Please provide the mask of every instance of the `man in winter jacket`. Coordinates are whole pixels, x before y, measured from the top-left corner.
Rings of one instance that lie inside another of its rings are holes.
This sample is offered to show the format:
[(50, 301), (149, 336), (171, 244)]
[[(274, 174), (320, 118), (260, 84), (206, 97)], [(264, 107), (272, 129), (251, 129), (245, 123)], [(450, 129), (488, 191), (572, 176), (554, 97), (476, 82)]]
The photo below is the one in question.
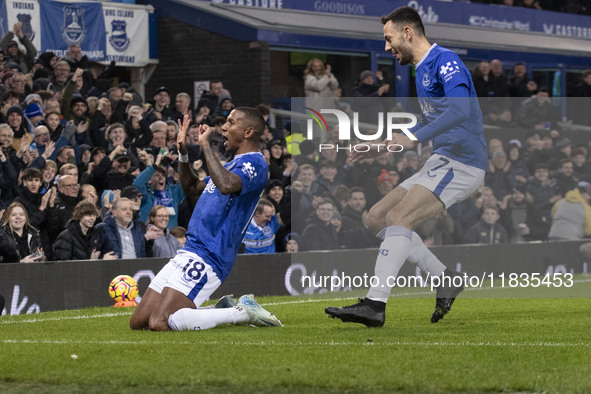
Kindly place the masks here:
[(464, 244), (491, 244), (508, 243), (508, 233), (498, 221), (500, 217), (498, 208), (495, 206), (485, 206), (481, 216), (481, 220), (467, 231), (464, 237)]

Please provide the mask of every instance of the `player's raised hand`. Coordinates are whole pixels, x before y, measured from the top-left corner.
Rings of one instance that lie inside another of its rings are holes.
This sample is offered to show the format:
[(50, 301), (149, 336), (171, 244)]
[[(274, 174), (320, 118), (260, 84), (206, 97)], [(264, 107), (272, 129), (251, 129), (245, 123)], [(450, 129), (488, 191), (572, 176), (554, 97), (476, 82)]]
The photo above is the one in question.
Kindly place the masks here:
[(206, 124), (203, 124), (199, 125), (199, 139), (198, 141), (200, 146), (207, 145), (210, 143), (211, 136), (214, 132), (214, 128), (211, 127)]
[(353, 150), (348, 157), (347, 161), (353, 163), (358, 162), (362, 160), (374, 158), (382, 155), (388, 152), (386, 147), (389, 141), (384, 140), (384, 141), (373, 143), (369, 145), (369, 150), (365, 151), (361, 151)]
[[(418, 143), (418, 140), (411, 140), (407, 135), (403, 134), (393, 134), (391, 140), (387, 142), (388, 147), (389, 146), (394, 145), (399, 145), (403, 147), (405, 149), (411, 149), (415, 147)], [(390, 151), (394, 151), (396, 149), (391, 148)]]
[(187, 133), (191, 120), (189, 115), (184, 115), (182, 123), (179, 119), (178, 121), (179, 131), (177, 135), (177, 149), (180, 154), (183, 155), (187, 154), (186, 139)]

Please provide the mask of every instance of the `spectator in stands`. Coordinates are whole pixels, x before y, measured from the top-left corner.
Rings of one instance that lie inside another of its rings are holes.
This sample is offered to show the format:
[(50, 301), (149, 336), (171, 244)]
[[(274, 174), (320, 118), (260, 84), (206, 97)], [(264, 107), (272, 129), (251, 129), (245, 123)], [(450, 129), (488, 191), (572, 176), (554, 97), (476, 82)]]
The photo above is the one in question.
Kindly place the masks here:
[(582, 81), (573, 87), (572, 92), (571, 92), (570, 96), (575, 97), (591, 97), (591, 69), (587, 69), (582, 71), (581, 76)]
[(28, 167), (23, 173), (21, 178), (22, 182), (20, 189), (20, 195), (14, 200), (21, 203), (27, 211), (29, 219), (29, 224), (39, 230), (45, 225), (48, 211), (47, 207), (50, 202), (54, 202), (56, 198), (55, 189), (51, 189), (43, 195), (40, 192), (42, 181), (42, 173), (38, 168)]
[(150, 129), (152, 133), (152, 139), (150, 143), (150, 147), (155, 154), (160, 151), (160, 149), (166, 148), (168, 129), (166, 122), (162, 121), (155, 121), (150, 125)]
[(536, 167), (533, 178), (528, 185), (527, 191), (533, 198), (534, 205), (535, 205), (545, 219), (549, 222), (551, 221), (551, 211), (554, 204), (562, 197), (556, 193), (549, 180), (549, 175), (548, 166), (543, 163), (539, 163)]
[[(283, 126), (283, 130), (287, 146), (288, 152), (294, 156), (297, 156), (304, 153), (300, 151), (301, 145), (306, 140), (298, 126), (292, 126), (291, 121)], [(309, 141), (312, 145), (313, 149), (314, 147), (313, 142)]]
[(59, 171), (59, 176), (68, 175), (72, 176), (77, 182), (79, 179), (78, 168), (75, 164), (69, 163), (67, 163), (62, 166)]
[[(360, 75), (359, 81), (353, 88), (351, 93), (352, 97), (356, 97), (360, 98), (365, 97), (383, 97), (387, 96), (390, 87), (388, 83), (384, 83), (382, 72), (378, 70), (376, 73), (377, 84), (374, 80), (373, 73), (369, 70), (365, 70)], [(368, 100), (354, 100), (352, 109), (359, 113), (359, 121), (374, 124), (376, 123), (375, 112), (376, 112), (375, 103)]]
[[(54, 186), (53, 182), (56, 174), (57, 174), (57, 165), (54, 161), (50, 160), (46, 160), (45, 165), (42, 170), (42, 183), (40, 191), (42, 195), (48, 191)], [(57, 197), (57, 190), (56, 195)]]
[[(377, 179), (377, 183), (378, 197), (375, 202), (380, 200), (393, 190), (396, 185), (397, 185), (399, 180), (399, 175), (396, 180), (386, 169), (382, 169), (380, 174)], [(395, 171), (394, 171), (397, 176), (399, 174)]]
[(130, 172), (131, 162), (124, 146), (119, 144), (108, 156), (106, 156), (102, 159), (92, 174), (92, 183), (101, 195), (104, 189), (113, 190), (122, 190), (123, 188), (132, 184), (135, 178), (135, 176)]
[(555, 111), (550, 100), (548, 90), (544, 88), (541, 88), (536, 95), (524, 100), (521, 104), (517, 112), (517, 120), (523, 127), (532, 128), (539, 130), (549, 130), (556, 120)]
[[(64, 260), (80, 260), (97, 259), (101, 252), (91, 249), (94, 243), (93, 238), (97, 236), (95, 229), (95, 224), (99, 213), (95, 205), (88, 201), (81, 201), (75, 207), (73, 212), (72, 219), (66, 224), (66, 229), (59, 234), (53, 246), (53, 259), (57, 261)], [(111, 259), (116, 258), (114, 252), (103, 255), (103, 259)]]
[(502, 150), (492, 153), (492, 158), (489, 162), (489, 170), (485, 177), (485, 184), (492, 189), (497, 199), (501, 200), (512, 191), (514, 184), (513, 180), (514, 178), (510, 172), (511, 164), (507, 159), (507, 154)]
[(87, 201), (91, 203), (96, 207), (98, 207), (98, 195), (96, 189), (90, 184), (82, 184), (81, 187), (80, 192), (80, 196), (82, 200)]
[(481, 61), (472, 73), (472, 78), (477, 96), (480, 97), (479, 103), (483, 109), (483, 113), (487, 114), (488, 113), (492, 103), (489, 102), (489, 98), (494, 96), (494, 80), (490, 77), (491, 71), (490, 63), (487, 61)]
[(66, 55), (64, 59), (70, 66), (70, 70), (75, 70), (78, 68), (85, 69), (88, 65), (88, 61), (87, 56), (82, 56), (82, 51), (80, 45), (76, 44), (70, 44), (67, 49)]
[(155, 227), (154, 231), (160, 235), (153, 239), (146, 241), (146, 253), (148, 257), (164, 257), (171, 258), (175, 256), (177, 251), (181, 246), (177, 239), (169, 230), (169, 215), (167, 207), (160, 205), (154, 205), (150, 211), (147, 223), (147, 229)]
[(184, 227), (178, 226), (171, 229), (170, 228), (170, 233), (176, 238), (179, 243), (181, 248), (184, 247), (186, 240), (186, 230)]
[(519, 62), (514, 65), (513, 70), (513, 76), (509, 80), (509, 89), (511, 97), (530, 97), (534, 94), (537, 89), (537, 85), (532, 81), (529, 78), (526, 73), (526, 67), (524, 63)]
[(298, 240), (294, 237), (286, 241), (286, 252), (289, 253), (297, 253), (299, 250), (299, 245)]
[(353, 245), (349, 245), (350, 248), (365, 248), (375, 246), (378, 244), (377, 239), (374, 235), (363, 223), (363, 218), (366, 214), (367, 216), (365, 191), (359, 187), (355, 187), (350, 190), (350, 194), (348, 204), (342, 212), (342, 220), (343, 224), (342, 231), (356, 232), (356, 243)]
[(178, 125), (175, 121), (171, 120), (170, 120), (166, 122), (167, 127), (166, 146), (168, 147), (172, 147), (175, 145), (178, 132)]
[[(503, 66), (502, 62), (498, 59), (495, 59), (490, 62), (490, 72), (489, 77), (493, 84), (494, 97), (499, 98), (503, 98), (510, 97), (509, 85), (507, 80), (504, 75)], [(499, 104), (497, 100), (495, 100), (495, 104)], [(506, 100), (503, 101), (508, 104)]]
[(205, 124), (211, 124), (212, 120), (212, 118), (209, 107), (208, 107), (204, 105), (199, 108), (197, 113), (194, 118), (194, 122), (196, 125)]
[[(214, 117), (220, 116), (226, 118), (235, 107), (235, 106), (230, 96), (226, 94), (222, 94), (220, 98), (218, 107), (214, 113), (213, 114)], [(271, 139), (272, 139), (272, 135), (271, 137), (267, 142)]]
[[(23, 22), (18, 22), (13, 25), (12, 31), (8, 31), (4, 36), (0, 42), (0, 46), (4, 51), (5, 60), (9, 62), (13, 62), (17, 64), (21, 72), (27, 73), (32, 66), (35, 58), (37, 54), (37, 50), (23, 31)], [(24, 53), (20, 51), (18, 44), (14, 39), (15, 35), (25, 48), (26, 52)]]
[(579, 181), (591, 181), (591, 163), (587, 162), (586, 154), (583, 149), (578, 148), (573, 151), (572, 155), (573, 167), (573, 176)]
[[(73, 122), (77, 127), (82, 123), (86, 123), (86, 128), (84, 129), (84, 133), (89, 127), (89, 124), (87, 120), (88, 114), (88, 105), (85, 98), (77, 94), (70, 96), (69, 100), (68, 97), (65, 93), (62, 101), (61, 108), (61, 113), (64, 119), (73, 121)], [(81, 70), (77, 70), (77, 74), (78, 72)], [(76, 77), (76, 75), (72, 78)]]
[(338, 175), (338, 171), (337, 166), (335, 162), (331, 160), (324, 160), (320, 165), (319, 174), (317, 178), (314, 183), (318, 186), (314, 188), (320, 193), (331, 194), (338, 183), (337, 183), (335, 179)]
[(275, 211), (274, 204), (265, 199), (261, 199), (256, 207), (254, 215), (248, 226), (242, 242), (244, 246), (244, 254), (253, 254), (257, 253), (261, 254), (276, 253), (276, 243), (275, 236), (281, 225), (279, 218)]
[(65, 145), (60, 148), (57, 152), (56, 159), (56, 163), (58, 167), (58, 171), (64, 165), (69, 163), (73, 164), (76, 163), (75, 150), (69, 145)]
[[(184, 92), (176, 94), (175, 103), (175, 109), (171, 121), (176, 122), (183, 119), (184, 115), (188, 114), (192, 119), (192, 112), (190, 106), (191, 102), (191, 98), (189, 94)], [(178, 133), (178, 126), (177, 131)]]
[(155, 161), (150, 158), (146, 163), (146, 167), (135, 179), (133, 183), (138, 189), (142, 197), (140, 211), (140, 219), (145, 222), (149, 219), (149, 215), (154, 206), (163, 206), (167, 208), (169, 215), (167, 226), (169, 229), (178, 225), (178, 218), (179, 206), (184, 198), (182, 188), (180, 183), (174, 184), (167, 184), (167, 178), (166, 169), (160, 165), (165, 155), (158, 153)]
[[(43, 155), (46, 159), (53, 157), (53, 153), (55, 150), (57, 144), (51, 141), (50, 133), (46, 126), (40, 125), (34, 129), (33, 143), (35, 143), (34, 147), (31, 147), (31, 149), (38, 149), (39, 154)], [(62, 146), (67, 143), (66, 139), (64, 138), (59, 142), (58, 149)]]
[(515, 243), (546, 240), (550, 226), (533, 203), (533, 199), (526, 190), (525, 185), (519, 185), (514, 188), (511, 194), (507, 195), (500, 204), (500, 222), (507, 231), (510, 243)]
[(11, 156), (17, 150), (13, 146), (13, 140), (14, 132), (9, 124), (3, 123), (0, 126), (0, 147), (2, 151), (7, 158)]
[[(270, 115), (270, 109), (269, 105), (261, 103), (256, 105), (255, 109), (260, 112), (265, 120), (266, 124), (268, 124)], [(285, 140), (285, 136), (283, 132), (273, 127), (269, 127), (269, 131), (273, 137), (272, 139), (278, 139), (283, 142), (283, 146), (286, 146)], [(196, 117), (196, 123), (199, 123)]]
[(548, 153), (548, 157), (547, 162), (550, 170), (553, 171), (557, 169), (561, 160), (566, 159), (570, 159), (572, 151), (572, 145), (571, 141), (567, 138), (560, 138), (552, 148), (552, 139), (544, 136), (543, 140), (545, 149)]
[(320, 201), (315, 211), (315, 214), (311, 219), (309, 223), (305, 228), (302, 234), (301, 250), (307, 251), (310, 250), (333, 250), (338, 248), (338, 242), (336, 229), (332, 226), (331, 221), (334, 211), (334, 202), (330, 199), (327, 198)]
[(28, 125), (28, 124), (24, 118), (24, 114), (22, 108), (19, 106), (13, 106), (8, 109), (6, 114), (7, 122), (11, 128), (13, 132), (13, 148), (18, 149), (18, 140), (24, 136), (30, 141), (31, 136), (29, 135), (30, 131)]
[[(316, 146), (314, 142), (309, 140), (303, 140), (298, 144), (294, 144), (291, 151), (295, 151), (295, 145), (297, 145), (298, 153), (297, 155), (292, 153), (295, 158), (296, 163), (300, 166), (307, 164), (312, 166), (316, 169), (318, 168), (317, 165), (318, 152)], [(290, 135), (286, 138), (288, 145), (290, 142)], [(288, 152), (289, 150), (289, 145), (288, 146)]]
[(304, 216), (301, 217), (307, 217), (308, 213), (313, 211), (312, 204), (313, 196), (318, 190), (318, 185), (314, 183), (315, 177), (315, 169), (312, 165), (307, 164), (300, 166), (297, 178), (298, 185), (297, 183), (292, 184), (292, 189), (294, 193), (292, 194), (293, 204), (295, 211)]
[(496, 206), (484, 206), (480, 221), (466, 232), (464, 236), (464, 244), (491, 244), (508, 243), (508, 238), (507, 232), (498, 221), (500, 217), (499, 214), (499, 208)]
[(552, 182), (557, 193), (562, 197), (566, 196), (566, 193), (576, 187), (577, 181), (573, 175), (574, 173), (574, 167), (573, 163), (571, 159), (566, 158), (561, 160), (560, 161), (557, 170), (555, 174), (552, 178)]
[(173, 110), (170, 106), (171, 99), (170, 98), (170, 93), (169, 89), (164, 86), (160, 86), (156, 91), (153, 97), (153, 102), (148, 104), (150, 107), (146, 113), (149, 122), (151, 123), (157, 120), (165, 121), (173, 119), (174, 115)]
[(274, 139), (269, 142), (267, 146), (270, 152), (270, 163), (269, 167), (270, 173), (270, 179), (276, 179), (284, 181), (286, 177), (290, 175), (289, 173), (285, 173), (285, 168), (283, 162), (284, 147), (280, 139)]
[[(204, 105), (210, 108), (210, 113), (215, 113), (218, 107), (222, 93), (224, 93), (224, 89), (222, 81), (218, 80), (212, 80), (210, 84), (210, 90), (203, 93), (198, 103), (198, 108)], [(229, 97), (231, 98), (231, 95), (226, 91)]]
[(53, 112), (45, 112), (44, 119), (43, 123), (47, 128), (50, 134), (50, 138), (52, 142), (57, 142), (62, 133), (63, 127), (60, 123), (61, 115), (57, 112), (51, 111)]
[(512, 177), (512, 181), (514, 185), (522, 184), (526, 184), (528, 179), (530, 175), (524, 160), (521, 156), (521, 142), (518, 140), (511, 140), (507, 149), (508, 162), (510, 163), (510, 173)]
[(51, 240), (54, 241), (58, 234), (65, 229), (66, 224), (72, 217), (74, 208), (80, 200), (78, 194), (80, 186), (74, 176), (70, 175), (64, 175), (59, 177), (57, 185), (57, 195), (54, 201), (49, 200), (48, 225)]
[(64, 60), (59, 60), (54, 67), (54, 74), (51, 80), (51, 88), (54, 93), (58, 93), (62, 91), (65, 87), (69, 79), (69, 75), (71, 70), (69, 64)]
[(0, 250), (0, 257), (4, 263), (18, 262), (25, 263), (42, 262), (46, 259), (42, 248), (38, 231), (30, 225), (28, 215), (24, 206), (18, 202), (12, 202), (6, 209), (2, 218), (2, 227), (0, 227), (0, 244), (3, 250)]
[(32, 125), (33, 127), (37, 127), (39, 124), (44, 118), (44, 116), (40, 106), (35, 103), (31, 103), (23, 112), (25, 116)]
[(23, 102), (26, 97), (30, 92), (30, 88), (27, 84), (27, 79), (25, 73), (16, 72), (11, 78), (12, 85), (12, 89), (18, 96), (19, 102)]
[(105, 216), (103, 222), (98, 224), (95, 230), (98, 235), (95, 242), (93, 244), (92, 248), (100, 252), (100, 258), (112, 251), (119, 259), (126, 259), (146, 257), (146, 240), (153, 239), (160, 235), (161, 231), (159, 233), (153, 225), (144, 235), (144, 224), (138, 219), (134, 221), (133, 216), (132, 201), (127, 198), (122, 197), (113, 201), (111, 208), (111, 214)]
[(325, 66), (321, 60), (313, 57), (308, 63), (304, 73), (304, 88), (306, 97), (334, 97), (334, 93), (339, 85), (338, 81), (333, 74), (329, 63)]
[(591, 197), (591, 184), (584, 182), (579, 182), (577, 187), (566, 193), (566, 197), (557, 202), (552, 209), (552, 225), (547, 238), (551, 241), (558, 241), (579, 240), (591, 236), (591, 206), (588, 204)]

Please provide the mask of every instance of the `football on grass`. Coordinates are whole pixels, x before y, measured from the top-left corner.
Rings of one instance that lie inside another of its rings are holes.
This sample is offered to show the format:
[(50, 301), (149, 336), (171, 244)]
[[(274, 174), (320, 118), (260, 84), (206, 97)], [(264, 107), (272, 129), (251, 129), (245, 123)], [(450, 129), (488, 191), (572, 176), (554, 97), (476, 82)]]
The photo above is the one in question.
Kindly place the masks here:
[(112, 280), (109, 285), (108, 291), (110, 296), (113, 300), (117, 302), (126, 301), (133, 301), (138, 295), (138, 289), (137, 282), (131, 277), (127, 275), (119, 275)]

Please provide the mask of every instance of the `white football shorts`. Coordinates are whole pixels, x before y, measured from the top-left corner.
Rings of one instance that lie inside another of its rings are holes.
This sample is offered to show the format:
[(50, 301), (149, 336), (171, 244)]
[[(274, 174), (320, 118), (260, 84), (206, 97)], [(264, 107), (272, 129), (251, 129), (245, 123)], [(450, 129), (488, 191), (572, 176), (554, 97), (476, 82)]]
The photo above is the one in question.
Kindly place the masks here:
[(203, 302), (208, 300), (212, 294), (221, 284), (220, 280), (209, 264), (205, 263), (203, 259), (194, 253), (183, 250), (179, 250), (176, 256), (170, 260), (159, 272), (151, 282), (149, 287), (160, 294), (165, 287), (169, 287), (184, 294), (195, 303), (198, 308)]
[(415, 174), (401, 183), (400, 186), (408, 190), (415, 184), (422, 185), (434, 193), (444, 204), (447, 209), (455, 203), (464, 200), (480, 187), (485, 177), (485, 171), (479, 168), (467, 165), (439, 154), (433, 154), (427, 161), (419, 173)]

